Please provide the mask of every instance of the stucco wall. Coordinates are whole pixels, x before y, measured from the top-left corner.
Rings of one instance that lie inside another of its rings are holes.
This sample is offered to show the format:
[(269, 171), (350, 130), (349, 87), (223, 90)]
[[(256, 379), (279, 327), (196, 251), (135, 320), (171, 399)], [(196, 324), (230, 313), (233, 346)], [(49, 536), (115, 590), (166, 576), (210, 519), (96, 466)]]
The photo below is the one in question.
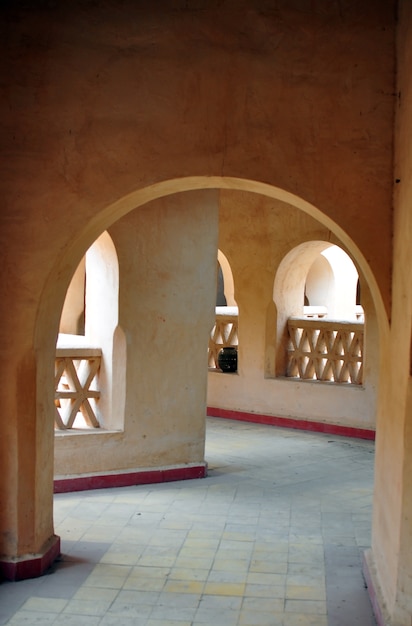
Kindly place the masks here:
[[(210, 371), (208, 382), (208, 405), (212, 407), (283, 417), (289, 417), (361, 428), (375, 428), (378, 365), (374, 346), (378, 343), (378, 333), (373, 321), (377, 314), (366, 298), (367, 317), (368, 321), (365, 342), (365, 373), (363, 386), (335, 384), (284, 379), (284, 371), (276, 378), (276, 363), (271, 372), (266, 363), (268, 352), (282, 341), (276, 336), (282, 330), (276, 327), (276, 314), (274, 300), (274, 284), (279, 265), (288, 253), (304, 242), (319, 241), (330, 243), (330, 231), (316, 220), (291, 205), (248, 193), (221, 191), (220, 196), (219, 246), (229, 262), (233, 275), (236, 301), (239, 307), (239, 364), (237, 376)], [(298, 256), (295, 263), (304, 264), (306, 273), (310, 266)], [(294, 290), (294, 284), (284, 285), (285, 290)], [(301, 315), (303, 310), (303, 290), (300, 295)], [(269, 331), (273, 315), (274, 327)]]
[(394, 209), (394, 257), (392, 323), (390, 344), (386, 350), (387, 358), (383, 366), (383, 387), (377, 426), (374, 514), (373, 520), (372, 569), (376, 568), (376, 584), (383, 613), (388, 622), (397, 626), (410, 626), (412, 611), (412, 530), (412, 354), (411, 347), (412, 309), (412, 284), (411, 261), (412, 231), (412, 154), (410, 138), (412, 131), (412, 7), (409, 1), (400, 2), (399, 14), (398, 51), (398, 99), (396, 113), (396, 131)]
[(247, 2), (109, 1), (102, 4), (78, 2), (56, 3), (42, 2), (6, 3), (2, 9), (1, 68), (4, 81), (0, 115), (3, 174), (0, 180), (2, 207), (0, 218), (1, 300), (1, 409), (0, 500), (1, 554), (13, 556), (39, 552), (52, 534), (53, 426), (53, 357), (61, 309), (70, 279), (85, 251), (101, 233), (128, 212), (159, 196), (191, 188), (243, 186), (277, 196), (288, 193), (310, 212), (314, 206), (329, 230), (343, 238), (370, 282), (381, 325), (390, 302), (392, 157), (392, 114), (394, 98), (394, 27), (393, 2), (384, 0), (358, 3), (288, 1), (275, 4), (261, 0)]
[(207, 380), (206, 356), (209, 332), (214, 319), (214, 302), (216, 294), (216, 258), (218, 227), (218, 205), (216, 192), (208, 191), (179, 194), (150, 203), (144, 209), (130, 213), (115, 224), (109, 231), (118, 255), (120, 284), (119, 303), (119, 327), (126, 337), (126, 361), (123, 367), (124, 385), (123, 415), (107, 416), (110, 421), (117, 424), (119, 432), (57, 433), (55, 445), (55, 474), (59, 476), (203, 463)]

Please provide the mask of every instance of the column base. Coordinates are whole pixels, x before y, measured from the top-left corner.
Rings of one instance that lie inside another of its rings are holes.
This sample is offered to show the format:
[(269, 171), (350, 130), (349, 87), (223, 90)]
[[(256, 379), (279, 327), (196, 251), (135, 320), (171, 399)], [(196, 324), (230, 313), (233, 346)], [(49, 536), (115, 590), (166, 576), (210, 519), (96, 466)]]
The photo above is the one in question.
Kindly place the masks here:
[(18, 558), (4, 559), (0, 559), (0, 580), (17, 581), (42, 576), (60, 554), (60, 537), (53, 535), (48, 541), (41, 553), (24, 555)]
[(369, 596), (377, 624), (377, 626), (388, 626), (388, 621), (383, 614), (387, 611), (384, 611), (383, 601), (376, 575), (375, 565), (374, 564), (372, 550), (370, 548), (364, 552), (363, 559), (363, 573)]

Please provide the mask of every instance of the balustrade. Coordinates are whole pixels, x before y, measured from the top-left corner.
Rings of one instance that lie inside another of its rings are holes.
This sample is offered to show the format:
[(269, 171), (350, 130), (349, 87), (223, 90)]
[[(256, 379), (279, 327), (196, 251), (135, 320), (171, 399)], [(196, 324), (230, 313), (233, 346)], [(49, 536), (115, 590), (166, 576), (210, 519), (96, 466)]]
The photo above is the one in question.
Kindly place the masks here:
[(218, 360), (219, 351), (224, 347), (238, 347), (238, 311), (237, 307), (216, 307), (216, 319), (215, 324), (210, 334), (208, 352), (208, 367), (212, 369), (219, 369)]
[[(360, 321), (348, 322), (321, 319), (292, 317), (288, 321), (288, 339), (287, 377), (362, 385), (364, 324)], [(99, 422), (92, 404), (100, 398), (98, 386), (98, 375), (103, 354), (100, 348), (88, 346), (84, 337), (59, 335), (59, 340), (56, 351), (55, 372), (55, 426), (59, 431), (73, 428), (80, 412), (86, 426), (90, 428), (99, 428)], [(210, 369), (219, 370), (218, 361), (219, 351), (224, 347), (238, 347), (238, 316), (236, 307), (218, 307), (215, 324), (210, 334), (208, 352), (208, 365)]]
[(322, 319), (311, 319), (294, 317), (288, 319), (288, 334), (289, 338), (287, 372), (287, 376), (304, 379), (324, 381), (331, 381), (338, 383), (362, 384), (364, 323), (360, 322), (347, 322)]
[[(87, 427), (92, 428), (99, 428), (98, 420), (90, 400), (99, 400), (100, 392), (97, 386), (97, 379), (102, 357), (101, 348), (89, 347), (85, 343), (85, 338), (73, 335), (64, 336), (60, 335), (56, 351), (55, 370), (55, 429), (64, 430), (73, 428), (80, 412)], [(94, 388), (90, 388), (93, 383)]]

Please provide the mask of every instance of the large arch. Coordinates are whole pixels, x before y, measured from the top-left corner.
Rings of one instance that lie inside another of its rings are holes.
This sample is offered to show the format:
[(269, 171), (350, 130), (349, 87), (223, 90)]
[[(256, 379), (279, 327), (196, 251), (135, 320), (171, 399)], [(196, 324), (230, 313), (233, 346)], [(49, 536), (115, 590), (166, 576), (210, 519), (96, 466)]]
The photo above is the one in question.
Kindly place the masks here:
[[(36, 500), (32, 507), (33, 527), (41, 526), (43, 536), (49, 531), (49, 540), (45, 545), (44, 549), (51, 559), (57, 550), (53, 537), (52, 498), (53, 490), (53, 407), (53, 358), (60, 315), (65, 294), (72, 275), (85, 252), (100, 234), (122, 217), (154, 200), (188, 192), (208, 190), (232, 190), (248, 192), (277, 200), (307, 213), (329, 229), (333, 236), (350, 254), (362, 272), (369, 287), (376, 309), (380, 343), (387, 347), (388, 337), (388, 321), (377, 281), (364, 255), (340, 225), (336, 223), (318, 208), (304, 199), (284, 190), (265, 183), (246, 179), (216, 176), (195, 176), (164, 181), (141, 188), (119, 199), (91, 219), (64, 250), (51, 269), (45, 283), (37, 314), (34, 336), (36, 383), (36, 436), (31, 444), (33, 456), (36, 460), (35, 482), (33, 493)], [(41, 557), (41, 563), (48, 565), (48, 559)]]
[(44, 345), (44, 337), (40, 338), (42, 318), (55, 308), (49, 301), (55, 299), (60, 300), (62, 289), (66, 290), (75, 268), (86, 251), (97, 237), (113, 223), (131, 211), (155, 199), (187, 191), (209, 189), (224, 189), (250, 192), (276, 199), (300, 209), (326, 226), (349, 253), (364, 275), (374, 302), (378, 319), (380, 332), (386, 334), (389, 328), (385, 306), (375, 277), (367, 261), (359, 248), (343, 229), (319, 208), (302, 198), (285, 190), (263, 182), (231, 177), (209, 176), (195, 176), (163, 181), (140, 189), (119, 199), (94, 217), (77, 236), (52, 268), (45, 286), (39, 310), (35, 338), (35, 345)]
[[(139, 189), (132, 193), (121, 198), (107, 207), (86, 224), (84, 228), (56, 262), (48, 277), (38, 312), (35, 339), (35, 346), (37, 357), (37, 379), (38, 383), (37, 396), (38, 401), (37, 408), (38, 414), (46, 424), (49, 420), (48, 413), (52, 403), (52, 387), (43, 384), (45, 380), (51, 379), (55, 337), (49, 328), (57, 328), (61, 304), (74, 270), (85, 252), (101, 233), (122, 217), (154, 200), (196, 190), (224, 190), (245, 191), (281, 201), (285, 206), (290, 205), (306, 213), (328, 228), (337, 242), (349, 253), (362, 274), (370, 292), (376, 314), (377, 328), (379, 335), (379, 344), (386, 344), (388, 340), (389, 325), (384, 304), (377, 282), (367, 261), (360, 250), (346, 232), (320, 209), (302, 198), (282, 189), (262, 182), (245, 179), (214, 176), (203, 177), (199, 176), (167, 180)], [(314, 255), (319, 251), (319, 243), (314, 248)], [(50, 357), (44, 358), (47, 353)]]

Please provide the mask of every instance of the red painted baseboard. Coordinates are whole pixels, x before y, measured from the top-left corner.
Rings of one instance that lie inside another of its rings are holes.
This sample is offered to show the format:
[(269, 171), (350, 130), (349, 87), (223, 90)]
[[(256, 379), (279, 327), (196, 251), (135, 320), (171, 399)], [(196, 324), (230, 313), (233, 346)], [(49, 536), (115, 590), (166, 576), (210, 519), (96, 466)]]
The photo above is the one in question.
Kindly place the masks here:
[(201, 465), (179, 467), (173, 468), (154, 469), (120, 473), (71, 477), (55, 479), (54, 484), (54, 493), (64, 493), (76, 491), (130, 486), (157, 483), (204, 478), (207, 474), (207, 464), (199, 464)]
[(60, 554), (60, 537), (54, 535), (49, 541), (43, 553), (31, 555), (26, 555), (15, 560), (0, 560), (0, 580), (18, 581), (31, 578), (35, 578), (43, 575)]
[(207, 415), (211, 417), (215, 417), (275, 426), (280, 427), (316, 432), (370, 440), (375, 440), (375, 431), (371, 430), (306, 420), (281, 417), (237, 411), (212, 407), (207, 407)]

